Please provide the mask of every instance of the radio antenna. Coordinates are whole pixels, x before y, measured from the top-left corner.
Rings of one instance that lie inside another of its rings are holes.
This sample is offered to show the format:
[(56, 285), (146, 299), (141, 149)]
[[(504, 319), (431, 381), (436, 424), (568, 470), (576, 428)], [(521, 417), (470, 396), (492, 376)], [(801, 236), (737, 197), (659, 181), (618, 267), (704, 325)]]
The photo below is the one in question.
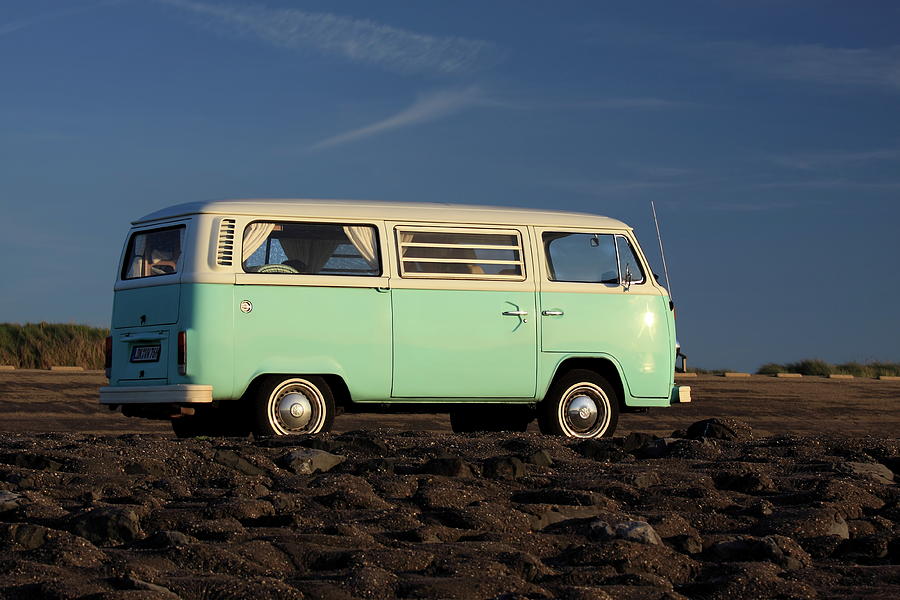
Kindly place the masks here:
[(668, 291), (670, 300), (673, 301), (673, 295), (670, 283), (664, 251), (663, 244), (660, 232), (654, 201), (652, 199), (650, 202), (654, 221), (659, 245), (666, 282), (666, 287)]

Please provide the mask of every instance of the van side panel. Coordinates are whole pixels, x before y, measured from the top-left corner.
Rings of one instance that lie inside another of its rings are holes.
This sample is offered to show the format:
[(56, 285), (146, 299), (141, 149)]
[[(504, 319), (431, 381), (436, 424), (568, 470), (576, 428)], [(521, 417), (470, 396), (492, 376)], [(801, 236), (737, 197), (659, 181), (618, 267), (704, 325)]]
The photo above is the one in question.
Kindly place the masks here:
[(181, 317), (178, 328), (187, 332), (187, 373), (183, 376), (178, 375), (177, 367), (170, 372), (170, 382), (175, 383), (193, 383), (213, 386), (213, 398), (217, 400), (239, 397), (241, 390), (235, 391), (233, 374), (234, 370), (234, 315), (232, 309), (233, 286), (226, 284), (183, 284), (181, 296)]
[(674, 368), (674, 345), (670, 337), (668, 298), (661, 295), (656, 288), (649, 288), (646, 293), (631, 292), (613, 293), (573, 293), (546, 291), (541, 292), (541, 310), (562, 311), (562, 316), (542, 316), (542, 351), (586, 354), (601, 353), (613, 357), (623, 373), (625, 385), (630, 395), (640, 398), (670, 398)]
[[(441, 290), (437, 289), (393, 289), (394, 343), (393, 398), (534, 398), (536, 374), (536, 328), (534, 291)], [(503, 314), (510, 311), (522, 311), (523, 317)]]
[[(235, 285), (230, 305), (234, 321), (234, 389), (236, 394), (241, 394), (256, 376), (267, 373), (290, 374), (337, 374), (345, 380), (354, 401), (362, 401), (388, 398), (390, 394), (391, 362), (391, 308), (389, 291), (368, 287), (326, 287), (299, 285)], [(242, 312), (239, 307), (244, 300), (253, 304), (250, 312)]]

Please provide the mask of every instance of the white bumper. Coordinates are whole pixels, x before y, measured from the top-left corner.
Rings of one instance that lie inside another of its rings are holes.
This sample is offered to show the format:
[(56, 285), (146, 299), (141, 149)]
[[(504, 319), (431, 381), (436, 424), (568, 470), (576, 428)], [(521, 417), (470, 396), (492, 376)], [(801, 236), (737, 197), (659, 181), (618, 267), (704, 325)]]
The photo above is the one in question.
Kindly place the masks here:
[(184, 384), (177, 385), (150, 386), (116, 387), (109, 386), (100, 388), (100, 404), (134, 404), (181, 403), (212, 403), (212, 385)]
[(691, 390), (690, 386), (685, 386), (679, 385), (673, 387), (673, 391), (670, 400), (670, 404), (683, 403), (691, 403)]

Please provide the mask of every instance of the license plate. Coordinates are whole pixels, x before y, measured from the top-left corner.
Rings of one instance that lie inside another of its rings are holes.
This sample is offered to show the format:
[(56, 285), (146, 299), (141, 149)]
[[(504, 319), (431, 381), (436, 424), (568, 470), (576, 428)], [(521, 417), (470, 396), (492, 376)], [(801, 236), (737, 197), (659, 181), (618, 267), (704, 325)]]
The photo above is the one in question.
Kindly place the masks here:
[(154, 345), (150, 346), (136, 346), (132, 348), (131, 357), (130, 362), (156, 362), (159, 360), (160, 352), (160, 345)]

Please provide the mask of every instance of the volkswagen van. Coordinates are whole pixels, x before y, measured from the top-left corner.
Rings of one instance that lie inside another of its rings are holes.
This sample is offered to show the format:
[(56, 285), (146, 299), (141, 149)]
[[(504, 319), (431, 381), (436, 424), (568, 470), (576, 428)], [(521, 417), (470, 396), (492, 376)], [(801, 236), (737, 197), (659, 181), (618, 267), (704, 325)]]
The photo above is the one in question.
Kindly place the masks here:
[(673, 384), (676, 357), (674, 308), (666, 290), (657, 282), (630, 227), (617, 220), (591, 214), (444, 204), (359, 202), (324, 200), (238, 200), (180, 204), (134, 220), (126, 239), (118, 269), (106, 366), (110, 384), (100, 390), (100, 402), (129, 416), (170, 419), (177, 435), (236, 434), (277, 435), (326, 432), (339, 412), (392, 409), (449, 412), (454, 431), (497, 430), (523, 431), (535, 418), (544, 433), (585, 439), (613, 435), (620, 412), (690, 401), (690, 388)]

